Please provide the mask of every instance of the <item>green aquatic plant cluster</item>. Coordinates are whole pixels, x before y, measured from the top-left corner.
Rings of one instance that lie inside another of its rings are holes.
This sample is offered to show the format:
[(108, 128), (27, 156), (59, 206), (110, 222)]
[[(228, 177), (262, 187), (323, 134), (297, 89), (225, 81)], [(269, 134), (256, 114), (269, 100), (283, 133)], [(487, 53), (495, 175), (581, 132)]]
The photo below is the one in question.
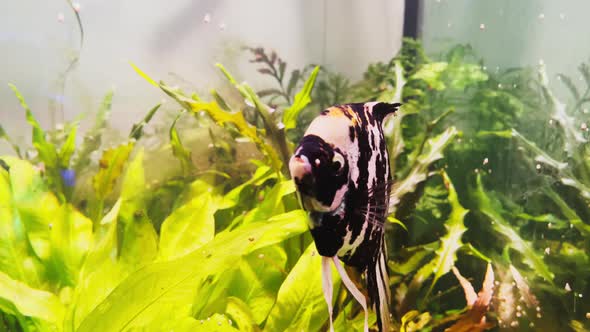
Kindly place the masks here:
[[(214, 89), (209, 97), (188, 93), (153, 79), (133, 65), (138, 75), (178, 103), (180, 110), (167, 125), (166, 149), (146, 150), (144, 130), (161, 106), (156, 104), (131, 130), (126, 140), (106, 149), (103, 134), (107, 126), (113, 94), (107, 94), (87, 135), (76, 145), (79, 118), (57, 129), (43, 130), (16, 87), (12, 86), (32, 130), (32, 152), (14, 143), (1, 127), (0, 136), (15, 149), (15, 156), (0, 156), (0, 326), (9, 331), (322, 331), (328, 329), (328, 314), (321, 287), (320, 257), (307, 230), (307, 215), (299, 206), (286, 167), (296, 141), (319, 110), (335, 103), (374, 100), (404, 103), (399, 113), (386, 121), (385, 128), (395, 178), (387, 229), (393, 324), (398, 331), (482, 331), (498, 327), (522, 330), (588, 330), (590, 263), (590, 160), (585, 106), (590, 102), (590, 72), (587, 65), (579, 66), (584, 90), (563, 74), (558, 77), (571, 92), (571, 99), (562, 102), (552, 90), (544, 68), (488, 69), (468, 46), (459, 45), (442, 54), (427, 56), (418, 41), (405, 40), (401, 52), (387, 63), (370, 64), (363, 78), (355, 83), (328, 69), (312, 66), (294, 70), (275, 53), (259, 48), (248, 49), (260, 73), (274, 78), (276, 87), (258, 91), (234, 78), (223, 66), (217, 65), (236, 94), (224, 96)], [(337, 331), (363, 330), (363, 308), (335, 280), (334, 326)], [(154, 182), (148, 177), (152, 153), (172, 155), (179, 167), (176, 173)], [(205, 170), (197, 165), (188, 139), (192, 131), (203, 131), (210, 137), (209, 165)], [(194, 119), (196, 128), (179, 127), (180, 119)], [(240, 155), (250, 145), (257, 153)]]

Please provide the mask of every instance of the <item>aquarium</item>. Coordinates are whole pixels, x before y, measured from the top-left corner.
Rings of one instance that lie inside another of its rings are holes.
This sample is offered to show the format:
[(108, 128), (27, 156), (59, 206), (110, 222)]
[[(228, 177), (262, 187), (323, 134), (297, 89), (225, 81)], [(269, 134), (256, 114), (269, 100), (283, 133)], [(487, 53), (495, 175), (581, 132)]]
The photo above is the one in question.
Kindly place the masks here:
[(43, 2), (24, 0), (0, 3), (0, 307), (0, 331), (590, 331), (590, 43), (585, 42), (587, 1), (345, 0), (224, 1), (220, 0), (142, 1), (51, 0)]

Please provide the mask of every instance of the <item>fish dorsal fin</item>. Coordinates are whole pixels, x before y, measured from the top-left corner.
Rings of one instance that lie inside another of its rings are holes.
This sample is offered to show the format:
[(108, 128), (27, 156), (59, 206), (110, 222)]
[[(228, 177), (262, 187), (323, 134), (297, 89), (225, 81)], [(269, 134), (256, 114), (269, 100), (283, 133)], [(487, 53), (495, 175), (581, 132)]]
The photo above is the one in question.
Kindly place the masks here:
[(388, 115), (393, 114), (398, 110), (401, 105), (400, 103), (390, 103), (378, 102), (373, 105), (372, 110), (373, 115), (378, 121), (382, 122)]

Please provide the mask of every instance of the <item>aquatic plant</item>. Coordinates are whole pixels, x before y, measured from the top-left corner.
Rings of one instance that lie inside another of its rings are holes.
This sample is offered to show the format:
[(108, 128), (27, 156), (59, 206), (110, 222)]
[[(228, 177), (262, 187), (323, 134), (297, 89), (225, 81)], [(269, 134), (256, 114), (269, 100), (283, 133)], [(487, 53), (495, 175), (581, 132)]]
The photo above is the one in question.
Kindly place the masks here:
[[(130, 129), (125, 142), (106, 148), (102, 145), (113, 93), (107, 94), (96, 116), (95, 125), (76, 147), (77, 121), (65, 124), (61, 135), (47, 135), (14, 86), (33, 133), (34, 155), (14, 143), (0, 127), (0, 137), (10, 142), (17, 156), (0, 156), (0, 306), (3, 328), (19, 331), (104, 331), (117, 330), (234, 331), (327, 330), (328, 316), (321, 286), (320, 258), (307, 231), (307, 216), (299, 207), (285, 167), (297, 136), (301, 134), (309, 117), (331, 103), (373, 100), (404, 103), (402, 109), (385, 126), (396, 181), (387, 229), (389, 241), (393, 318), (399, 331), (480, 331), (496, 327), (586, 330), (590, 268), (588, 232), (590, 169), (587, 144), (588, 132), (582, 125), (590, 88), (580, 90), (570, 78), (559, 76), (572, 93), (570, 102), (561, 102), (551, 90), (543, 68), (488, 70), (468, 46), (459, 45), (442, 54), (428, 57), (418, 42), (406, 39), (400, 53), (386, 63), (371, 64), (361, 81), (351, 82), (332, 72), (312, 66), (288, 72), (286, 60), (261, 48), (250, 49), (262, 74), (274, 77), (278, 87), (271, 91), (255, 91), (218, 64), (221, 73), (244, 100), (231, 104), (216, 90), (208, 97), (190, 94), (153, 79), (136, 67), (139, 74), (178, 103), (181, 110), (166, 123), (166, 149), (154, 150), (176, 157), (179, 172), (155, 182), (147, 176), (149, 152), (142, 147), (145, 127), (160, 108), (158, 104)], [(334, 296), (334, 326), (336, 330), (363, 330), (363, 311), (336, 279)], [(180, 123), (194, 117), (198, 126), (211, 137), (212, 169), (199, 170), (188, 142), (188, 130)], [(259, 150), (248, 162), (251, 168), (233, 165), (245, 141)], [(583, 81), (590, 87), (588, 66), (580, 66)]]

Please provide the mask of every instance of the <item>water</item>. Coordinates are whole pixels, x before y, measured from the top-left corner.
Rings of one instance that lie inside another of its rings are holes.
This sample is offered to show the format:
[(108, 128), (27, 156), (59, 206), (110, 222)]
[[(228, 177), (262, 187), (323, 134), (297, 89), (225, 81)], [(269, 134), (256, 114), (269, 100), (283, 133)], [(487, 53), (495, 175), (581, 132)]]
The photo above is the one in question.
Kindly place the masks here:
[[(514, 1), (477, 2), (453, 0), (421, 1), (416, 14), (407, 9), (404, 23), (404, 1), (246, 1), (184, 1), (161, 5), (134, 1), (111, 3), (89, 1), (36, 3), (29, 1), (1, 4), (0, 87), (0, 295), (1, 329), (6, 331), (189, 330), (327, 331), (331, 325), (322, 287), (321, 260), (308, 230), (308, 214), (301, 210), (287, 167), (293, 149), (318, 111), (335, 104), (373, 100), (404, 104), (384, 125), (394, 176), (389, 217), (385, 222), (393, 328), (414, 331), (590, 331), (590, 153), (589, 148), (590, 48), (584, 41), (586, 2)], [(363, 331), (364, 312), (334, 272), (333, 323), (335, 331)], [(349, 269), (348, 274), (364, 290), (363, 276)], [(377, 328), (375, 315), (371, 312), (368, 325)], [(403, 39), (403, 32), (417, 34), (417, 39)]]

